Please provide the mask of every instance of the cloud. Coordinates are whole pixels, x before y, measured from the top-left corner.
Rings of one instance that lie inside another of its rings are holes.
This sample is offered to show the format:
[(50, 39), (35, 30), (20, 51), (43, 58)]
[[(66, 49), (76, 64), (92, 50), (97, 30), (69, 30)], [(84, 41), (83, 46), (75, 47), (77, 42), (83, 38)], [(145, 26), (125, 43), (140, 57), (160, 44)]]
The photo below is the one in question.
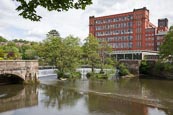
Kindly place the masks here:
[[(173, 25), (173, 6), (172, 8), (173, 3), (172, 0), (165, 0), (167, 1), (159, 0), (105, 0), (93, 0), (93, 4), (87, 7), (86, 10), (76, 10), (72, 9), (67, 12), (49, 12), (42, 8), (41, 7), (37, 8), (37, 13), (43, 17), (41, 21), (39, 22), (33, 22), (29, 20), (24, 19), (21, 17), (17, 15), (20, 13), (15, 10), (16, 6), (16, 2), (12, 0), (0, 0), (0, 34), (9, 39), (20, 38), (33, 41), (42, 41), (47, 36), (45, 36), (51, 29), (55, 29), (59, 32), (62, 37), (65, 37), (71, 34), (72, 35), (80, 37), (83, 40), (86, 36), (87, 38), (88, 34), (89, 16), (100, 16), (116, 14), (128, 12), (131, 12), (135, 8), (147, 7), (150, 11), (150, 21), (156, 25), (157, 25), (157, 22), (158, 18), (168, 18), (169, 20), (169, 25)], [(158, 4), (160, 5), (155, 5)]]

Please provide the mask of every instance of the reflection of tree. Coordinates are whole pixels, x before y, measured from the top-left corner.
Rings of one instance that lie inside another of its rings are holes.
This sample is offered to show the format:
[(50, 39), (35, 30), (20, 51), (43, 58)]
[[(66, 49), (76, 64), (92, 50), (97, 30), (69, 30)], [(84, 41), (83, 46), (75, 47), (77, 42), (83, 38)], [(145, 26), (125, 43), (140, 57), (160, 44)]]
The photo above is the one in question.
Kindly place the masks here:
[(44, 92), (47, 97), (45, 100), (42, 100), (47, 108), (48, 107), (50, 106), (53, 107), (58, 107), (58, 109), (60, 109), (64, 106), (73, 106), (75, 105), (77, 100), (81, 97), (81, 94), (80, 94), (76, 91), (61, 87), (52, 86), (48, 85), (50, 86), (46, 85), (41, 85), (41, 90), (42, 88)]

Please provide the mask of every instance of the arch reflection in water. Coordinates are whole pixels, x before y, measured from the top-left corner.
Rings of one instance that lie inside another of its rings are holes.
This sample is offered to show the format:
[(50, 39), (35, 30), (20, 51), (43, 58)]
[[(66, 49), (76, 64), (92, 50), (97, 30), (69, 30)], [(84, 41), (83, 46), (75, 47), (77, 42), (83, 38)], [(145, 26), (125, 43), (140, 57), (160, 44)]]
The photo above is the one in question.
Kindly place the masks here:
[(3, 85), (5, 86), (0, 86), (0, 113), (3, 112), (13, 110), (19, 109), (21, 108), (33, 106), (38, 104), (38, 94), (36, 88), (36, 86), (31, 86), (15, 85)]

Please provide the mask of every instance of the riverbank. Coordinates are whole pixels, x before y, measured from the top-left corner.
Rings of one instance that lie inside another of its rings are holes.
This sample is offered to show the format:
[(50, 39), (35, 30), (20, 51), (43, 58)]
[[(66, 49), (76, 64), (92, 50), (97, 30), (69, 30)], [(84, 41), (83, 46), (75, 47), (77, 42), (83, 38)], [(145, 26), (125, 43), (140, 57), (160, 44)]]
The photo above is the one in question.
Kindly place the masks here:
[(138, 77), (133, 74), (129, 74), (127, 75), (121, 76), (121, 78), (133, 78)]
[(173, 63), (163, 62), (159, 61), (155, 62), (157, 61), (154, 61), (150, 62), (152, 61), (147, 61), (143, 60), (141, 63), (141, 65), (139, 69), (140, 73), (140, 76), (144, 77), (147, 76), (152, 76), (153, 78), (160, 79), (168, 79), (173, 80)]

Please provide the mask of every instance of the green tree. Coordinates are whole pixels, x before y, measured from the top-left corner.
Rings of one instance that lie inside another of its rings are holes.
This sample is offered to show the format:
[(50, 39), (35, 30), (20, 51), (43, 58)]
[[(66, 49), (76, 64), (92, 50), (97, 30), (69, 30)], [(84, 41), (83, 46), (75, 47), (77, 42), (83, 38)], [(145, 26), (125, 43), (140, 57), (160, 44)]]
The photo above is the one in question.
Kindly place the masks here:
[(161, 56), (162, 60), (163, 59), (173, 58), (173, 26), (171, 27), (170, 28), (170, 29), (166, 36), (165, 37), (164, 41), (160, 48), (159, 52)]
[(82, 53), (81, 48), (79, 45), (80, 39), (78, 38), (76, 38), (72, 36), (70, 36), (66, 37), (63, 41), (64, 47), (65, 52), (64, 52), (65, 54), (64, 55), (66, 59), (64, 60), (66, 67), (67, 71), (71, 73), (71, 74), (75, 73), (76, 69), (80, 64), (80, 60), (81, 56)]
[(1, 36), (0, 37), (0, 42), (7, 42), (8, 40)]
[(58, 31), (56, 30), (52, 30), (48, 32), (47, 37), (60, 37), (60, 35)]
[(14, 0), (17, 1), (19, 4), (19, 6), (15, 9), (21, 13), (19, 15), (23, 17), (24, 18), (29, 19), (33, 21), (40, 21), (40, 20), (42, 17), (38, 15), (37, 14), (36, 10), (38, 7), (42, 7), (48, 10), (49, 11), (57, 11), (59, 12), (64, 11), (68, 11), (70, 9), (74, 9), (72, 8), (79, 9), (85, 9), (86, 6), (92, 4), (92, 0), (74, 0), (76, 1), (72, 0), (28, 0), (30, 1), (26, 0)]
[(101, 69), (106, 68), (110, 68), (111, 66), (111, 69), (114, 65), (114, 62), (112, 58), (111, 57), (110, 53), (112, 52), (112, 48), (109, 46), (107, 42), (101, 42), (100, 45), (99, 51), (101, 58)]
[(42, 57), (49, 65), (53, 65), (57, 67), (58, 69), (58, 77), (65, 77), (67, 73), (70, 74), (71, 77), (73, 73), (76, 69), (79, 64), (80, 60), (79, 61), (81, 53), (81, 52), (79, 44), (79, 38), (75, 38), (72, 36), (70, 36), (66, 38), (55, 37), (51, 36), (53, 37), (49, 37), (43, 41), (42, 48)]
[(56, 66), (57, 61), (56, 63), (56, 61), (60, 54), (60, 50), (63, 48), (62, 39), (63, 38), (57, 37), (49, 37), (45, 39), (41, 45), (40, 52), (43, 52), (39, 54), (41, 58), (43, 58), (45, 62), (49, 65)]
[(16, 46), (14, 42), (8, 42), (8, 44), (7, 45), (3, 47), (3, 49), (5, 52), (5, 56), (3, 56), (7, 59), (17, 59), (21, 58), (19, 51), (19, 50)]
[(25, 43), (25, 44), (29, 43), (29, 41), (21, 39), (14, 39), (11, 41), (16, 42)]
[(90, 34), (85, 40), (86, 41), (83, 46), (83, 57), (85, 62), (83, 63), (90, 65), (92, 69), (92, 72), (94, 72), (94, 68), (98, 65), (99, 65), (100, 61), (99, 50), (99, 44), (97, 40), (94, 36)]
[(0, 48), (0, 60), (3, 60), (5, 55), (5, 50), (4, 52), (3, 48)]
[(21, 53), (22, 59), (27, 59), (26, 54), (25, 56), (25, 51), (32, 48), (31, 47), (30, 45), (23, 44), (23, 45), (19, 47), (19, 52)]
[(36, 58), (36, 51), (33, 49), (27, 49), (25, 52), (25, 59), (30, 59), (31, 60)]

